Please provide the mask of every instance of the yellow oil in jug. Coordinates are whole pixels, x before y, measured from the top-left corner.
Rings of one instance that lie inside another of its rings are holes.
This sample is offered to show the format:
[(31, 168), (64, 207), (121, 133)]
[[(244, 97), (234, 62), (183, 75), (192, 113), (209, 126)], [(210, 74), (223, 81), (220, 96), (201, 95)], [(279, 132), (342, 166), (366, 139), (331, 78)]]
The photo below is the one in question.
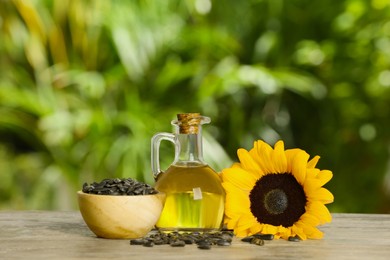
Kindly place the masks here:
[(219, 175), (207, 165), (186, 165), (182, 166), (172, 165), (164, 173), (160, 174), (155, 186), (156, 189), (166, 193), (166, 198), (165, 205), (159, 220), (156, 225), (161, 230), (192, 230), (196, 229), (211, 230), (215, 230), (221, 228), (224, 211), (224, 207), (225, 193), (221, 185), (221, 181)]

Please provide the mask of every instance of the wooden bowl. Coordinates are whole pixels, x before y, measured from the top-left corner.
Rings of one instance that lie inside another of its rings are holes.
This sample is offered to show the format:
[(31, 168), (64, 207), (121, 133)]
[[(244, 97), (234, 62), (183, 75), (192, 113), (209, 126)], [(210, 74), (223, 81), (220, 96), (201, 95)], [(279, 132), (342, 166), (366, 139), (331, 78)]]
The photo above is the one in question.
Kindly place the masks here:
[(145, 236), (152, 229), (159, 219), (165, 199), (165, 195), (161, 193), (150, 195), (119, 196), (109, 195), (100, 195), (90, 194), (78, 191), (78, 198), (79, 208), (83, 218), (87, 225), (97, 237), (116, 239), (126, 239), (139, 238)]

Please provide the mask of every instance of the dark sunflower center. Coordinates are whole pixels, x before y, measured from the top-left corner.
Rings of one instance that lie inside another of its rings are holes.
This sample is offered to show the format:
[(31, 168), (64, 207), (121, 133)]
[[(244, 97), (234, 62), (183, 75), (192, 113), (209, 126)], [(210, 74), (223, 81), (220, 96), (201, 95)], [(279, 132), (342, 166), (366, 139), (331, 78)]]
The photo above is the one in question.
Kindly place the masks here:
[(289, 173), (285, 173), (281, 174), (267, 174), (258, 180), (250, 193), (250, 201), (251, 203), (250, 208), (252, 213), (260, 223), (269, 224), (276, 226), (281, 225), (285, 227), (290, 227), (296, 222), (305, 211), (305, 207), (307, 200), (302, 186), (298, 183), (293, 175)]
[(264, 206), (269, 213), (272, 214), (280, 214), (284, 212), (287, 208), (288, 204), (288, 199), (286, 193), (282, 190), (278, 189), (274, 189), (265, 194), (264, 201)]

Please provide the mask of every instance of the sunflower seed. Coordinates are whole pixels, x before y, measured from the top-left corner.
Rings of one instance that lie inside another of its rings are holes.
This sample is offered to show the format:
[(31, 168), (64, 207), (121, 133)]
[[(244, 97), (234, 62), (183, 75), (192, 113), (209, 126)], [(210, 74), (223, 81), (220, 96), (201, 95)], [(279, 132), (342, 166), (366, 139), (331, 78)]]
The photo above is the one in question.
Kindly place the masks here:
[(205, 238), (201, 237), (203, 238), (201, 238), (198, 240), (196, 242), (197, 245), (204, 244), (210, 244), (211, 246), (211, 241), (209, 239)]
[(142, 239), (133, 239), (131, 240), (130, 241), (130, 245), (143, 245), (144, 244), (144, 240)]
[(228, 246), (232, 244), (228, 241), (223, 239), (219, 239), (221, 240), (218, 240), (216, 244), (219, 246)]
[(243, 238), (240, 240), (243, 242), (251, 242), (254, 237), (255, 236), (248, 236)]
[(181, 240), (177, 240), (172, 242), (169, 244), (173, 247), (183, 247), (185, 246), (185, 242)]
[(145, 241), (143, 244), (144, 247), (153, 247), (154, 246), (154, 242), (152, 241)]
[(264, 240), (263, 240), (259, 238), (255, 237), (249, 242), (252, 244), (258, 245), (259, 246), (263, 246), (264, 244)]
[(229, 242), (233, 242), (232, 241), (233, 234), (223, 233), (222, 232), (221, 239), (225, 240)]
[(155, 240), (154, 238), (154, 244), (157, 245), (161, 245), (166, 244), (164, 240), (160, 238), (156, 238)]
[(254, 237), (259, 238), (263, 240), (272, 240), (274, 239), (274, 235), (272, 234), (257, 234), (255, 235), (254, 236)]
[(185, 244), (194, 244), (195, 242), (195, 240), (189, 237), (186, 237), (181, 240), (185, 242)]
[(288, 239), (288, 241), (295, 242), (299, 242), (300, 240), (299, 236), (290, 236)]
[(198, 243), (198, 248), (201, 249), (211, 249), (211, 245), (210, 243), (206, 241), (201, 241), (203, 242)]

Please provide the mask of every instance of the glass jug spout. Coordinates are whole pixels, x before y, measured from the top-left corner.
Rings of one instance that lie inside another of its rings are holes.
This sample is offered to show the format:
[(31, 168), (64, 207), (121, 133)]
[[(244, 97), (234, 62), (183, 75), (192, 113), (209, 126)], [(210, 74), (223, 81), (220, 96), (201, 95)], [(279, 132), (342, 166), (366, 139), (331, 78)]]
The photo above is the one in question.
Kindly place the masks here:
[(159, 154), (160, 142), (163, 140), (169, 141), (173, 143), (175, 147), (175, 156), (172, 165), (185, 166), (189, 166), (206, 165), (203, 159), (202, 146), (202, 125), (211, 122), (210, 117), (202, 116), (198, 113), (186, 113), (184, 114), (178, 114), (176, 120), (172, 120), (171, 123), (175, 128), (175, 134), (169, 133), (157, 133), (152, 137), (151, 146), (151, 165), (154, 178), (157, 179), (159, 174), (163, 172), (160, 167), (160, 161)]
[(179, 134), (201, 134), (201, 126), (204, 124), (210, 123), (210, 118), (205, 116), (202, 116), (198, 113), (187, 113), (183, 114), (178, 114), (176, 120), (171, 120), (171, 124), (176, 127), (176, 133)]

